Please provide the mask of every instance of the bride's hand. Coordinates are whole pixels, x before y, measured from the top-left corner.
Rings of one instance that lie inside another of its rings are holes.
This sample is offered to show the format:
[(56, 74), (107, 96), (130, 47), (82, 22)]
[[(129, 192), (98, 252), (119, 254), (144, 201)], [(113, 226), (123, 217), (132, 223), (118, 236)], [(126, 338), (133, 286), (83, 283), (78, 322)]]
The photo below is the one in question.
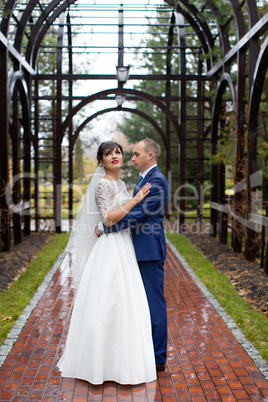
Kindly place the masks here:
[(150, 183), (146, 183), (136, 195), (135, 195), (134, 199), (138, 202), (140, 202), (150, 193), (151, 185)]

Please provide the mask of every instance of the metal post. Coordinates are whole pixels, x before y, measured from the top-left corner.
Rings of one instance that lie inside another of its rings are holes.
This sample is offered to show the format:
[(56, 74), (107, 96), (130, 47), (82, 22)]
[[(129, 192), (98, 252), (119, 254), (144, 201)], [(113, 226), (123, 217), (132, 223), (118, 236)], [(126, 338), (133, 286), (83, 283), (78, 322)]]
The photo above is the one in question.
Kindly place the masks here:
[[(69, 124), (69, 132), (68, 130), (69, 138), (69, 152), (68, 157), (69, 167), (68, 171), (69, 179), (69, 201), (68, 205), (69, 213), (69, 227), (71, 227), (70, 223), (73, 219), (73, 124), (72, 119)], [(67, 17), (67, 24), (68, 42), (69, 52), (68, 50), (69, 58), (69, 74), (73, 74), (73, 69), (72, 38), (71, 25), (70, 16), (68, 12)], [(73, 86), (73, 82), (69, 80), (69, 95), (70, 99), (69, 104), (69, 114), (72, 110), (72, 106)]]
[(0, 209), (1, 223), (0, 221), (1, 229), (1, 240), (0, 245), (2, 251), (8, 251), (10, 248), (10, 224), (8, 210), (8, 206), (4, 194), (9, 178), (8, 171), (9, 173), (8, 164), (8, 94), (7, 84), (8, 68), (8, 52), (6, 48), (0, 43), (0, 94), (1, 92), (0, 101), (0, 111), (1, 109), (0, 118), (1, 146), (0, 149), (0, 170), (1, 174), (0, 187)]
[[(13, 178), (20, 173), (19, 159), (19, 153), (18, 146), (19, 142), (18, 135), (19, 137), (18, 122), (18, 95), (16, 87), (13, 94), (13, 112), (12, 116), (13, 120), (10, 128), (11, 132), (10, 131), (12, 142), (12, 156), (13, 174)], [(18, 213), (13, 213), (13, 228), (14, 244), (18, 244), (22, 241), (21, 225), (20, 212), (16, 212)], [(17, 180), (12, 190), (12, 198), (15, 205), (20, 202), (20, 192), (21, 185), (20, 180)]]
[(122, 3), (119, 7), (118, 26), (118, 66), (123, 66), (124, 50), (124, 41), (123, 24), (124, 26), (123, 19), (123, 6)]
[[(197, 114), (198, 118), (197, 123), (197, 138), (198, 136), (197, 145), (197, 157), (198, 161), (197, 170), (198, 192), (198, 198), (197, 213), (198, 217), (197, 219), (200, 224), (203, 219), (203, 209), (204, 205), (203, 186), (204, 180), (203, 182), (204, 172), (204, 140), (203, 142), (204, 136), (204, 103), (203, 99), (204, 93), (204, 84), (202, 81), (198, 81), (197, 86), (198, 86), (197, 91)], [(201, 50), (199, 53), (198, 74), (202, 75), (202, 70), (203, 62), (201, 58)]]
[(39, 92), (39, 81), (35, 79), (35, 93), (34, 114), (34, 122), (35, 134), (33, 139), (34, 143), (35, 161), (34, 159), (35, 165), (34, 163), (35, 179), (35, 188), (34, 192), (35, 196), (34, 195), (35, 211), (35, 227), (36, 233), (39, 229), (39, 138), (38, 140), (39, 134), (39, 104), (38, 100)]
[[(28, 111), (24, 110), (23, 115), (23, 122), (24, 134), (23, 139), (24, 159), (23, 164), (24, 162), (24, 172), (27, 174), (23, 181), (24, 192), (23, 195), (23, 201), (29, 205), (30, 205), (31, 195), (31, 180), (30, 176), (31, 168), (31, 144), (30, 121), (30, 107), (29, 105)], [(25, 211), (24, 222), (24, 235), (30, 235), (31, 229), (31, 209), (30, 207)], [(27, 95), (30, 96), (30, 90)], [(29, 97), (27, 100), (30, 104)], [(29, 83), (29, 78), (28, 81)]]
[[(167, 48), (166, 67), (166, 73), (167, 75), (171, 74), (171, 58), (172, 54), (170, 49), (171, 49), (174, 37), (174, 32), (175, 16), (173, 12), (170, 20), (170, 24), (168, 40)], [(166, 155), (166, 177), (168, 178), (171, 172), (171, 168), (170, 165), (171, 161), (170, 142), (170, 136), (171, 132), (170, 127), (170, 120), (166, 117), (165, 122), (166, 120), (166, 141), (164, 145), (165, 145)], [(170, 108), (170, 99), (169, 101), (171, 94), (171, 83), (169, 79), (167, 79), (166, 84), (166, 105), (169, 110)], [(170, 217), (170, 209), (169, 207), (167, 214), (167, 219), (171, 218)], [(172, 187), (170, 190), (172, 191)]]
[[(179, 176), (180, 190), (179, 194), (180, 198), (179, 205), (179, 223), (180, 227), (184, 224), (185, 218), (185, 205), (186, 207), (185, 198), (185, 146), (186, 124), (185, 120), (186, 118), (186, 82), (183, 80), (179, 82), (179, 125), (181, 138), (180, 149), (180, 155)], [(176, 18), (178, 26), (178, 35), (179, 53), (180, 57), (179, 60), (179, 74), (186, 75), (186, 63), (185, 50), (186, 46), (185, 39), (184, 19), (181, 13), (176, 13)]]
[[(56, 222), (56, 232), (61, 234), (61, 213), (62, 199), (61, 192), (62, 170), (61, 161), (62, 163), (61, 148), (61, 133), (62, 111), (62, 83), (61, 79), (57, 79), (57, 92), (56, 96), (57, 100), (56, 105), (56, 131), (54, 135), (55, 139), (54, 144), (54, 150), (53, 154), (54, 160), (54, 197), (55, 195), (54, 204), (54, 210)], [(65, 13), (62, 13), (59, 18), (58, 40), (57, 45), (57, 74), (61, 75), (62, 71), (62, 56), (63, 36), (65, 16)]]

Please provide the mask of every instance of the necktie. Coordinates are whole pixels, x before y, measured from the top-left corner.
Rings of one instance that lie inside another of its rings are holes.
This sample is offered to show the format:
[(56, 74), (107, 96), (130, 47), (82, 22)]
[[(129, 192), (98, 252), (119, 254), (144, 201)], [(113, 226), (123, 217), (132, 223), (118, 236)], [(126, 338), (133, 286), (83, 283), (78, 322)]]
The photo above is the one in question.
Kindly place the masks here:
[(139, 175), (139, 178), (137, 184), (139, 186), (143, 179), (142, 175)]

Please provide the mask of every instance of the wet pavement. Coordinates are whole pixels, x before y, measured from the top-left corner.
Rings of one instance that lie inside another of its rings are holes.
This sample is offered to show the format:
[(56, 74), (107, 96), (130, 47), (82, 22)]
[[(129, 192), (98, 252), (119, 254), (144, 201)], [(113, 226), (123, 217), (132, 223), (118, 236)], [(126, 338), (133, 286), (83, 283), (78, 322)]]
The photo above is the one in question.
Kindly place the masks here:
[(166, 372), (159, 372), (157, 382), (135, 386), (124, 386), (109, 382), (99, 386), (94, 386), (84, 381), (72, 379), (62, 378), (56, 366), (57, 362), (63, 351), (73, 303), (78, 284), (77, 280), (69, 276), (69, 272), (60, 270), (60, 258), (46, 279), (47, 283), (42, 285), (33, 301), (28, 307), (1, 348), (0, 359), (3, 363), (0, 372), (0, 401), (107, 401), (192, 401), (196, 402), (211, 401), (249, 401), (268, 402), (268, 394), (267, 367), (254, 348), (244, 339), (243, 335), (206, 290), (198, 281), (171, 245), (168, 249), (168, 256), (165, 266), (165, 291), (167, 303), (169, 336), (168, 341), (168, 355)]

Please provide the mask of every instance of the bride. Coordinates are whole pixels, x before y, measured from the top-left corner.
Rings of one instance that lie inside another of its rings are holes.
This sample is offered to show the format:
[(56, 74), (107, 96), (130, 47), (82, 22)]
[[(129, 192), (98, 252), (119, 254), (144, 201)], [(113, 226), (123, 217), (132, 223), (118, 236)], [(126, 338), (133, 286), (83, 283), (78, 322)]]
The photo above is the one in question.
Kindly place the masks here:
[(62, 377), (70, 377), (85, 380), (93, 384), (101, 384), (105, 381), (114, 381), (121, 384), (135, 384), (154, 381), (156, 377), (156, 371), (149, 309), (143, 284), (139, 270), (129, 229), (107, 234), (102, 234), (98, 239), (95, 234), (94, 227), (100, 220), (107, 226), (115, 224), (121, 219), (151, 191), (149, 182), (131, 199), (128, 194), (125, 183), (119, 178), (123, 161), (123, 154), (122, 147), (116, 142), (108, 141), (101, 144), (98, 149), (97, 158), (99, 165), (86, 192), (83, 202), (78, 214), (67, 248), (70, 256), (72, 269), (79, 272), (84, 267), (76, 297), (64, 352), (58, 363), (58, 367), (62, 373)]

